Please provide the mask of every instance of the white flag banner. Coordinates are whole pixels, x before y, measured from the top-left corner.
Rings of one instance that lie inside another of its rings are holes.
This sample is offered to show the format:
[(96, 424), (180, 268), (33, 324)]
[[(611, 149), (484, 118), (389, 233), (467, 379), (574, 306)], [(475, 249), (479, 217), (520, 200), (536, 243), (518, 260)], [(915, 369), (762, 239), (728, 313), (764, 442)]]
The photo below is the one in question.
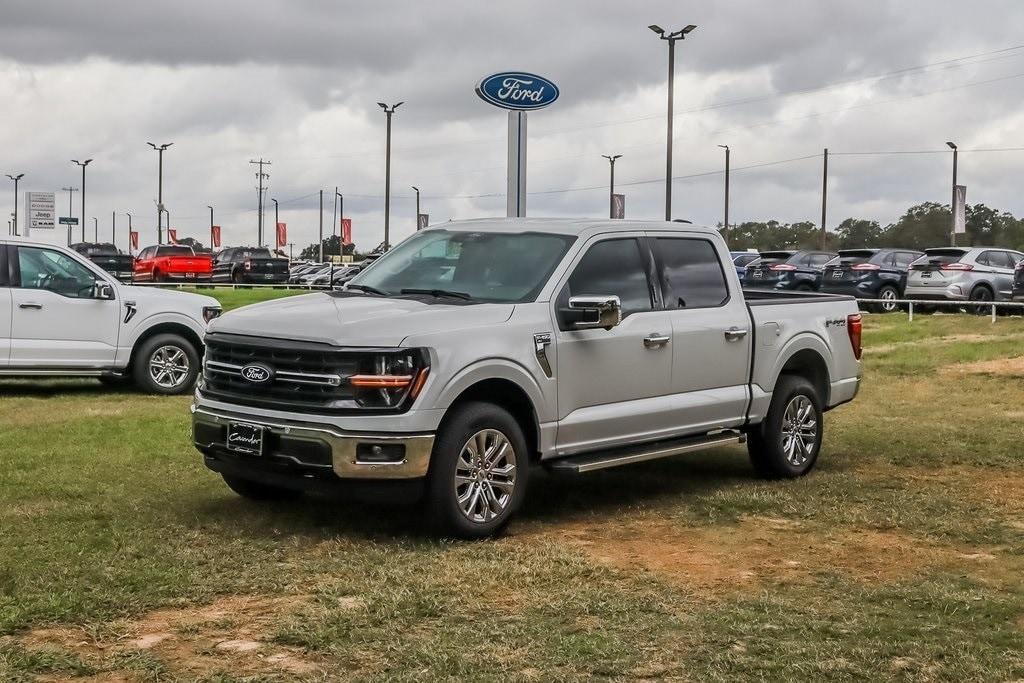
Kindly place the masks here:
[(954, 216), (954, 234), (962, 234), (966, 233), (966, 185), (955, 185), (955, 203), (953, 208)]

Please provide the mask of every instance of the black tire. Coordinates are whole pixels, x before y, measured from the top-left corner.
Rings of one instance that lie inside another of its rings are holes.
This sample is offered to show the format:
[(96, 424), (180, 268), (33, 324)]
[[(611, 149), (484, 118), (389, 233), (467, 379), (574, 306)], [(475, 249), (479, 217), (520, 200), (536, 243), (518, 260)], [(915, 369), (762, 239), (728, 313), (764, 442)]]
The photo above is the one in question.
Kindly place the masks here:
[(986, 304), (991, 304), (994, 298), (993, 292), (987, 287), (983, 285), (979, 285), (973, 289), (970, 295), (970, 300), (976, 302), (985, 302), (985, 304), (967, 307), (965, 311), (977, 315), (988, 315), (991, 311), (991, 306)]
[(795, 291), (804, 292), (813, 292), (815, 288), (811, 285), (807, 284), (801, 284), (796, 287)]
[[(816, 389), (807, 379), (793, 375), (782, 375), (776, 385), (766, 419), (748, 436), (748, 451), (753, 467), (760, 476), (770, 479), (801, 477), (806, 474), (814, 467), (820, 451), (823, 434), (823, 415), (820, 398)], [(798, 407), (801, 397), (813, 410), (814, 434), (806, 449), (799, 453), (795, 451), (787, 458), (785, 426), (790, 416), (786, 415), (792, 404)]]
[(298, 490), (275, 486), (229, 475), (222, 474), (223, 480), (232, 491), (245, 498), (258, 501), (293, 500), (302, 496), (302, 492)]
[[(443, 535), (467, 539), (477, 539), (495, 535), (505, 526), (525, 497), (530, 465), (530, 455), (520, 426), (512, 415), (498, 405), (482, 402), (469, 402), (455, 407), (442, 424), (435, 441), (427, 485), (427, 505), (436, 529)], [(464, 448), (469, 454), (470, 441), (483, 432), (484, 436), (483, 451), (501, 442), (486, 440), (495, 433), (500, 434), (511, 448), (488, 466), (486, 462), (462, 459)], [(471, 507), (464, 513), (460, 500), (460, 489)], [(510, 487), (508, 474), (501, 472), (513, 464)], [(460, 484), (456, 481), (457, 471), (467, 480)], [(502, 503), (496, 514), (493, 507)], [(485, 518), (473, 520), (470, 515)]]
[[(893, 299), (899, 299), (900, 295), (899, 291), (896, 287), (889, 285), (884, 285), (878, 291), (875, 298), (880, 299), (885, 299), (889, 297)], [(890, 304), (881, 303), (877, 303), (872, 306), (872, 312), (879, 313), (892, 313), (899, 311), (899, 305), (894, 303)]]
[[(156, 335), (145, 341), (136, 351), (133, 356), (132, 376), (138, 388), (147, 393), (166, 395), (174, 395), (187, 393), (194, 387), (200, 368), (200, 360), (198, 352), (191, 342), (181, 335), (170, 333)], [(152, 362), (159, 362), (153, 357), (162, 351), (165, 360), (177, 367), (186, 366), (186, 372), (182, 376), (179, 370), (175, 370), (164, 377), (171, 377), (164, 383), (159, 383), (150, 370)], [(173, 350), (181, 351), (177, 355)]]

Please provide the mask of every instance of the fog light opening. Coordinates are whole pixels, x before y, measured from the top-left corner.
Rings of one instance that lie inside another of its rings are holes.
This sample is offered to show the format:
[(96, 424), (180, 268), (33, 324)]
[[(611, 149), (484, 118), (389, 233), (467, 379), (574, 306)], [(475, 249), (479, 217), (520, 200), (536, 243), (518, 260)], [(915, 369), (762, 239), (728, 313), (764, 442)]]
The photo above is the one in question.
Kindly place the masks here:
[(358, 443), (356, 449), (356, 464), (395, 464), (404, 462), (406, 449), (404, 444), (398, 443)]

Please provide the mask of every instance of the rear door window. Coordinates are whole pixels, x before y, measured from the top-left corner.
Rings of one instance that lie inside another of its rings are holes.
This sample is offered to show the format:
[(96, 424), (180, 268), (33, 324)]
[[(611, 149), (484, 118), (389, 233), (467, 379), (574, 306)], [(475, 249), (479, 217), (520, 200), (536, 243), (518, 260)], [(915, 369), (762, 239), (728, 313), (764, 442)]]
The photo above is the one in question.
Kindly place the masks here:
[(728, 288), (718, 255), (710, 241), (698, 238), (656, 238), (655, 243), (666, 309), (715, 307), (722, 305), (728, 298)]

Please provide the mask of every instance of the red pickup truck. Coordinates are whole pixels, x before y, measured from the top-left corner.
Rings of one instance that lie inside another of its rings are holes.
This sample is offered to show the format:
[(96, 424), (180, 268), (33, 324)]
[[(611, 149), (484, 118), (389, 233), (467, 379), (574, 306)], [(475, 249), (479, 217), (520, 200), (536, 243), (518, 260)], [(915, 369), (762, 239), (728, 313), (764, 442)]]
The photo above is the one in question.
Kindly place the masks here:
[(210, 280), (212, 256), (208, 254), (196, 254), (191, 247), (179, 245), (158, 245), (144, 248), (137, 256), (134, 267), (134, 279), (138, 282), (150, 281), (157, 282), (195, 280)]

